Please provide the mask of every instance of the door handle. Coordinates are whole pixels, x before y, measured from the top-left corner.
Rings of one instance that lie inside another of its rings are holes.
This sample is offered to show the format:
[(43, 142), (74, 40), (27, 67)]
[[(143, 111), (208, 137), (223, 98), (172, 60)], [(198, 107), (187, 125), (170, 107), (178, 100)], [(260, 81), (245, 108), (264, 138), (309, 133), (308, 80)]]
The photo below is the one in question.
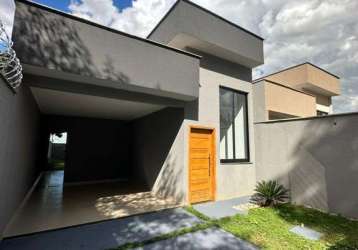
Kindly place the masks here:
[(208, 156), (209, 164), (208, 168), (209, 176), (211, 176), (211, 169), (210, 171), (211, 167), (211, 156), (209, 152), (209, 158)]

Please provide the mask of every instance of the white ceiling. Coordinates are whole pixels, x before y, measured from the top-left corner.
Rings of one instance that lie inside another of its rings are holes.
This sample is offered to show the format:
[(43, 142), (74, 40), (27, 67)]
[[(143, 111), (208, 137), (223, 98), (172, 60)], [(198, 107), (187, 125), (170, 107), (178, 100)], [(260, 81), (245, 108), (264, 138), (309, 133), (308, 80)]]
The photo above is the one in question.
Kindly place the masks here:
[(130, 120), (138, 118), (159, 110), (166, 106), (122, 100), (88, 95), (66, 92), (33, 87), (30, 88), (35, 98), (42, 113), (47, 114), (70, 116), (98, 118), (125, 120)]

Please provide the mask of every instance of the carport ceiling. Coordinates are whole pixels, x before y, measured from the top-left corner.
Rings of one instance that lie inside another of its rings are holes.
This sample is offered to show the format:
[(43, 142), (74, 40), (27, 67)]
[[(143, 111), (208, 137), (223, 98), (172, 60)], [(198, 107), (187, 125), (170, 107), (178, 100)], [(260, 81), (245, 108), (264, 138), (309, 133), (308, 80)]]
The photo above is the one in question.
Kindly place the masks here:
[(107, 119), (130, 120), (138, 118), (159, 110), (166, 106), (123, 100), (101, 97), (54, 90), (32, 87), (30, 88), (35, 98), (42, 113), (47, 114), (70, 116), (86, 117)]

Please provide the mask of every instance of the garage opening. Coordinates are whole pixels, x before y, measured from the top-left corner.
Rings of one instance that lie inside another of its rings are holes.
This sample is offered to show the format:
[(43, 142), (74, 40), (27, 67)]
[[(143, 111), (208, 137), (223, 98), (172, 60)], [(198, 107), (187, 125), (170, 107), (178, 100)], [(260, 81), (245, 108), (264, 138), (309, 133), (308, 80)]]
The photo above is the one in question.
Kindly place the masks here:
[(48, 146), (47, 151), (47, 164), (46, 171), (42, 173), (44, 174), (40, 181), (42, 187), (49, 187), (47, 186), (62, 188), (64, 181), (64, 172), (65, 168), (67, 136), (67, 132), (54, 132), (49, 134)]
[(64, 133), (54, 133), (50, 134), (48, 150), (47, 159), (49, 169), (53, 171), (63, 171), (65, 166), (66, 145), (67, 141), (67, 132), (62, 132)]
[[(111, 219), (178, 206), (178, 201), (169, 197), (159, 197), (151, 191), (163, 166), (184, 119), (184, 109), (177, 107), (170, 107), (105, 98), (53, 91), (32, 88), (33, 93), (42, 113), (41, 124), (40, 162), (43, 169), (43, 176), (27, 201), (12, 223), (5, 232), (5, 237), (20, 235), (53, 229)], [(59, 171), (62, 171), (62, 183), (59, 183)], [(58, 173), (51, 178), (48, 173)]]

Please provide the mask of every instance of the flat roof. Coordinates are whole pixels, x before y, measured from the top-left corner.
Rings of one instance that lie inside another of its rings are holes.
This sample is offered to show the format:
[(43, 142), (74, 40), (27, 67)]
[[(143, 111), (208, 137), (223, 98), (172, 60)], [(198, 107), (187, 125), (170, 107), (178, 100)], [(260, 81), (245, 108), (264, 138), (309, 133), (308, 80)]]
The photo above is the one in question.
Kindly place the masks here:
[(263, 76), (254, 80), (253, 79), (253, 83), (255, 83), (259, 81), (263, 80), (268, 77), (273, 75), (278, 74), (285, 71), (301, 66), (307, 64), (312, 66), (334, 77), (338, 79), (340, 79), (340, 77), (332, 73), (325, 70), (318, 66), (313, 64), (313, 63), (308, 62), (304, 62), (304, 63), (299, 64), (286, 68), (283, 69), (279, 71)]
[(301, 93), (307, 95), (314, 97), (315, 97), (315, 96), (309, 93), (307, 93), (305, 92), (292, 87), (284, 85), (280, 83), (270, 80), (264, 79), (259, 80), (261, 81), (257, 81), (253, 82), (253, 84), (257, 84), (263, 82), (267, 82), (281, 87), (289, 89), (293, 91)]
[(50, 12), (81, 22), (102, 29), (106, 30), (110, 32), (125, 36), (134, 39), (162, 48), (174, 51), (174, 52), (201, 59), (201, 56), (179, 49), (172, 47), (144, 38), (123, 32), (94, 22), (88, 20), (83, 18), (78, 17), (62, 11), (37, 3), (26, 0), (15, 0), (15, 2), (18, 2), (34, 7)]
[(165, 15), (154, 28), (149, 34), (147, 37), (148, 38), (155, 32), (160, 25), (175, 8), (179, 3), (181, 1), (185, 2), (217, 18), (239, 29), (261, 40), (264, 40), (264, 38), (232, 22), (222, 17), (207, 9), (188, 0), (177, 0), (176, 2), (169, 10)]

